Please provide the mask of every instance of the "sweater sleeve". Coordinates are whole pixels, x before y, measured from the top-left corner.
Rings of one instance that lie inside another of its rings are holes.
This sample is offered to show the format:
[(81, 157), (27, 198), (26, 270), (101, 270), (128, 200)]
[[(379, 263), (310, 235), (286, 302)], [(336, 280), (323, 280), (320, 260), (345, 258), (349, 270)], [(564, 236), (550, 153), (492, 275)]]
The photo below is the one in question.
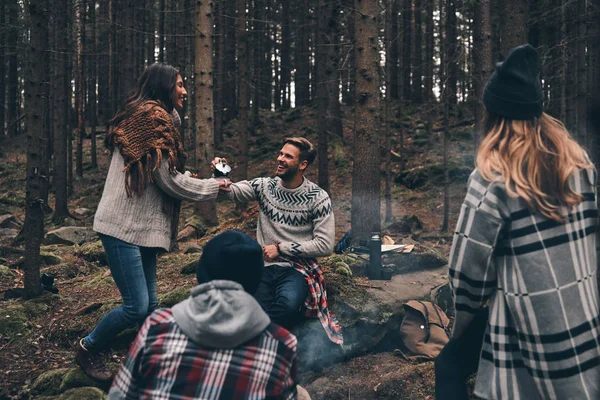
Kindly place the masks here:
[(197, 201), (202, 201), (215, 200), (219, 191), (219, 185), (217, 181), (213, 179), (198, 179), (191, 177), (189, 173), (183, 174), (177, 171), (173, 175), (169, 170), (166, 160), (162, 162), (160, 167), (153, 172), (154, 177), (158, 186), (166, 193), (170, 196), (180, 200)]
[(261, 185), (261, 178), (257, 178), (250, 181), (245, 180), (230, 184), (231, 191), (228, 194), (229, 198), (233, 201), (237, 203), (247, 203), (257, 199), (257, 193), (255, 189), (256, 185)]
[(494, 251), (505, 223), (500, 213), (496, 198), (490, 191), (491, 184), (482, 182), (480, 177), (472, 176), (464, 203), (463, 203), (455, 232), (449, 260), (449, 283), (454, 295), (455, 307), (455, 319), (452, 337), (459, 337), (472, 319), (477, 310), (484, 307), (490, 296), (497, 287), (497, 275), (493, 257)]
[(284, 242), (280, 243), (280, 248), (283, 254), (298, 257), (310, 258), (327, 256), (331, 254), (334, 248), (335, 232), (335, 223), (334, 216), (330, 199), (326, 192), (323, 191), (324, 196), (318, 200), (312, 210), (313, 224), (313, 234), (311, 240), (300, 242)]

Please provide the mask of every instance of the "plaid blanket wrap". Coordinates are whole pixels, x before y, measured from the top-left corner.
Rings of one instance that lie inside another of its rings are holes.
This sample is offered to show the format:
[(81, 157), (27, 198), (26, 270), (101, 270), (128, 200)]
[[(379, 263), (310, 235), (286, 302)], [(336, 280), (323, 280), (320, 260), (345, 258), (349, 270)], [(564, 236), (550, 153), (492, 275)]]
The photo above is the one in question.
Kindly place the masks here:
[(327, 299), (326, 288), (322, 272), (316, 260), (312, 258), (288, 257), (279, 256), (277, 260), (287, 262), (305, 277), (309, 287), (309, 294), (304, 304), (304, 315), (309, 318), (318, 318), (326, 333), (330, 340), (336, 344), (343, 345), (343, 338), (340, 326), (334, 314), (329, 312)]
[(490, 399), (532, 400), (543, 399), (600, 399), (600, 332), (599, 299), (597, 284), (596, 232), (598, 227), (596, 200), (596, 174), (594, 170), (575, 171), (570, 179), (570, 186), (583, 197), (583, 202), (565, 212), (566, 222), (557, 222), (529, 210), (523, 199), (508, 196), (504, 183), (486, 181), (476, 169), (470, 179), (467, 193), (460, 214), (449, 259), (449, 276), (455, 299), (455, 320), (453, 337), (462, 337), (476, 311), (489, 302), (489, 316), (482, 346), (474, 394), (479, 398)]

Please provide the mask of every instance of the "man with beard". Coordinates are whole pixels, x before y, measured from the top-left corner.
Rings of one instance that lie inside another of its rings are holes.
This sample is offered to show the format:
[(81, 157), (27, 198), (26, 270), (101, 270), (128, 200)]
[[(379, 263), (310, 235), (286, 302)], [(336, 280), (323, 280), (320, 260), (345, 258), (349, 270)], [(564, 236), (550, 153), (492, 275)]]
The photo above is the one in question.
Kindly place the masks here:
[[(234, 202), (243, 204), (253, 200), (258, 201), (260, 208), (257, 226), (257, 239), (263, 248), (263, 255), (265, 262), (265, 270), (258, 290), (255, 297), (274, 323), (289, 329), (299, 322), (302, 315), (319, 319), (331, 340), (336, 343), (343, 344), (341, 330), (333, 315), (329, 313), (323, 275), (314, 257), (328, 256), (332, 252), (334, 245), (334, 217), (330, 199), (327, 193), (303, 176), (306, 169), (315, 160), (316, 150), (306, 138), (285, 138), (277, 160), (277, 166), (274, 178), (264, 177), (234, 183), (229, 187), (223, 189)], [(221, 162), (221, 158), (214, 158), (212, 167)]]

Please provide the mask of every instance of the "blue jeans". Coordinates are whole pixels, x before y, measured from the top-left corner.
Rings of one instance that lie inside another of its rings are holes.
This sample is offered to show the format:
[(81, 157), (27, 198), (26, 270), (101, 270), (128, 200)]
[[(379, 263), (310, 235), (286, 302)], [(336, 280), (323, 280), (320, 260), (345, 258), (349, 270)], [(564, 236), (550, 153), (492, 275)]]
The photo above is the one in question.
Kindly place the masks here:
[(309, 293), (308, 283), (302, 274), (291, 267), (284, 267), (273, 265), (264, 268), (264, 271), (259, 288), (255, 296), (256, 299), (271, 319), (271, 321), (287, 329), (291, 329), (294, 325), (300, 321), (302, 317), (300, 311), (301, 307), (304, 303)]
[(140, 247), (109, 236), (99, 234), (107, 256), (107, 260), (114, 280), (122, 296), (123, 304), (108, 313), (88, 336), (84, 338), (83, 343), (88, 349), (97, 351), (102, 349), (119, 333), (130, 326), (143, 323), (145, 319), (158, 305), (156, 283), (156, 262), (157, 248)]

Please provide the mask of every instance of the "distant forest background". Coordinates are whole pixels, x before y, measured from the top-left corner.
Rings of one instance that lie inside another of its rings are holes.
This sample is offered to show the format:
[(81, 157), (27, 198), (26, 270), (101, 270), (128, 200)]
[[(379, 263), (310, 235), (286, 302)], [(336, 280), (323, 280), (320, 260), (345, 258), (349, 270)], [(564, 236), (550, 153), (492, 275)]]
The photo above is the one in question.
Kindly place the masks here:
[[(404, 144), (413, 133), (402, 115), (419, 113), (431, 148), (436, 145), (434, 132), (441, 132), (445, 167), (448, 163), (448, 137), (452, 127), (474, 125), (473, 152), (481, 133), (483, 109), (480, 99), (486, 79), (510, 48), (528, 42), (540, 50), (546, 112), (562, 120), (598, 163), (598, 145), (588, 127), (587, 109), (600, 92), (600, 3), (596, 0), (309, 0), (284, 1), (268, 0), (96, 0), (1, 0), (0, 11), (0, 143), (27, 143), (25, 246), (25, 286), (39, 291), (39, 249), (44, 230), (44, 216), (51, 214), (54, 224), (68, 217), (74, 179), (83, 175), (83, 138), (91, 138), (91, 168), (97, 168), (98, 135), (128, 96), (144, 68), (155, 62), (166, 62), (180, 69), (189, 95), (184, 107), (182, 133), (189, 156), (188, 165), (205, 177), (210, 175), (209, 162), (224, 141), (224, 125), (237, 119), (234, 140), (240, 153), (235, 158), (234, 181), (248, 177), (248, 135), (254, 135), (264, 112), (285, 112), (295, 108), (313, 107), (316, 113), (318, 142), (318, 185), (329, 191), (329, 158), (332, 146), (340, 143), (352, 146), (352, 227), (357, 241), (380, 229), (381, 198), (385, 199), (387, 217), (391, 216), (391, 161), (405, 163)], [(197, 212), (209, 223), (215, 224), (215, 208), (200, 205)], [(448, 228), (448, 190), (445, 191), (443, 231)], [(48, 191), (54, 192), (54, 204), (48, 204)], [(444, 184), (448, 188), (448, 171), (446, 167)]]

